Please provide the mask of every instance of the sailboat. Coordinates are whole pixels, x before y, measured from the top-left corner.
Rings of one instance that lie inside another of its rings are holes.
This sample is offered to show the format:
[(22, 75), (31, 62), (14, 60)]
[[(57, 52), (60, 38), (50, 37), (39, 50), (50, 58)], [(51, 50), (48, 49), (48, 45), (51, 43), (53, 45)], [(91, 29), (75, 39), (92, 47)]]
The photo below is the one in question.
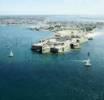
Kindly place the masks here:
[(13, 57), (14, 55), (11, 49), (9, 56), (9, 57)]
[(88, 51), (88, 58), (89, 59), (85, 60), (85, 66), (91, 66), (91, 62), (89, 58), (90, 57), (90, 53)]

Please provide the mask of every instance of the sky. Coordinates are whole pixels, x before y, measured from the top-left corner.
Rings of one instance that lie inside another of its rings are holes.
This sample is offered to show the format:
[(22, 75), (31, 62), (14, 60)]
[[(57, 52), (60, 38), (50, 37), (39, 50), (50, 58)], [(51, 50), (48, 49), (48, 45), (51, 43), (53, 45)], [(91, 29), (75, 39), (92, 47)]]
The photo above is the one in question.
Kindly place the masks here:
[(49, 15), (61, 15), (59, 14), (64, 15), (104, 15), (104, 0), (0, 0), (0, 15), (29, 15), (27, 14), (32, 15), (42, 14)]

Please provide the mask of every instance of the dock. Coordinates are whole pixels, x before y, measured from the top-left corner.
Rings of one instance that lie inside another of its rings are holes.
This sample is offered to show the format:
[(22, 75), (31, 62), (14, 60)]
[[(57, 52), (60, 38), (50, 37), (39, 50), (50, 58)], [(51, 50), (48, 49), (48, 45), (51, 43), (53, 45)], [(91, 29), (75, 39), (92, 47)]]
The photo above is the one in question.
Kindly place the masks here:
[(91, 35), (87, 36), (87, 34), (81, 33), (78, 32), (80, 31), (74, 31), (76, 32), (68, 30), (63, 30), (65, 31), (60, 31), (55, 33), (53, 37), (45, 39), (46, 40), (42, 40), (37, 43), (35, 43), (33, 44), (31, 50), (32, 48), (32, 52), (33, 51), (44, 54), (45, 53), (63, 53), (71, 51), (73, 49), (79, 49), (81, 44), (86, 42), (88, 41), (90, 37), (89, 36)]

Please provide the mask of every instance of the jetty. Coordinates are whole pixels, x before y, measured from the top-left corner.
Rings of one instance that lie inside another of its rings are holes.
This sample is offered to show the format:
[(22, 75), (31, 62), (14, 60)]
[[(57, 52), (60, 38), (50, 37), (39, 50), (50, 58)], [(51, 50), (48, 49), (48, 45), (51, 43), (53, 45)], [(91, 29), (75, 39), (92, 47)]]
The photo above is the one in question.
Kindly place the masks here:
[(43, 54), (46, 53), (63, 53), (71, 51), (73, 49), (78, 49), (80, 48), (82, 43), (84, 43), (88, 41), (90, 37), (90, 34), (89, 36), (90, 32), (89, 34), (83, 33), (83, 31), (76, 29), (76, 30), (74, 29), (72, 30), (67, 30), (59, 31), (54, 33), (53, 37), (45, 39), (46, 40), (42, 40), (37, 43), (34, 43), (31, 48), (33, 51), (38, 52)]

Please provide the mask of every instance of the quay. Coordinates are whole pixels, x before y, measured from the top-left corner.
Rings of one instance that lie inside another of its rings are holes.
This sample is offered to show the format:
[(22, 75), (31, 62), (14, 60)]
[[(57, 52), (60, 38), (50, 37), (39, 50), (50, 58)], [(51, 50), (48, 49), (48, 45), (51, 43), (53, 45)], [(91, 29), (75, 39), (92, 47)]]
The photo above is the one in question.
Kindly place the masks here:
[(54, 36), (50, 38), (48, 38), (44, 40), (39, 41), (38, 43), (34, 43), (31, 48), (32, 50), (33, 51), (44, 54), (45, 53), (63, 53), (71, 51), (73, 49), (79, 49), (81, 44), (86, 42), (91, 39), (92, 39), (91, 35), (90, 35), (87, 33), (80, 32), (82, 31), (80, 30), (81, 31), (75, 30), (62, 30), (64, 31), (59, 31), (55, 33), (54, 32)]

